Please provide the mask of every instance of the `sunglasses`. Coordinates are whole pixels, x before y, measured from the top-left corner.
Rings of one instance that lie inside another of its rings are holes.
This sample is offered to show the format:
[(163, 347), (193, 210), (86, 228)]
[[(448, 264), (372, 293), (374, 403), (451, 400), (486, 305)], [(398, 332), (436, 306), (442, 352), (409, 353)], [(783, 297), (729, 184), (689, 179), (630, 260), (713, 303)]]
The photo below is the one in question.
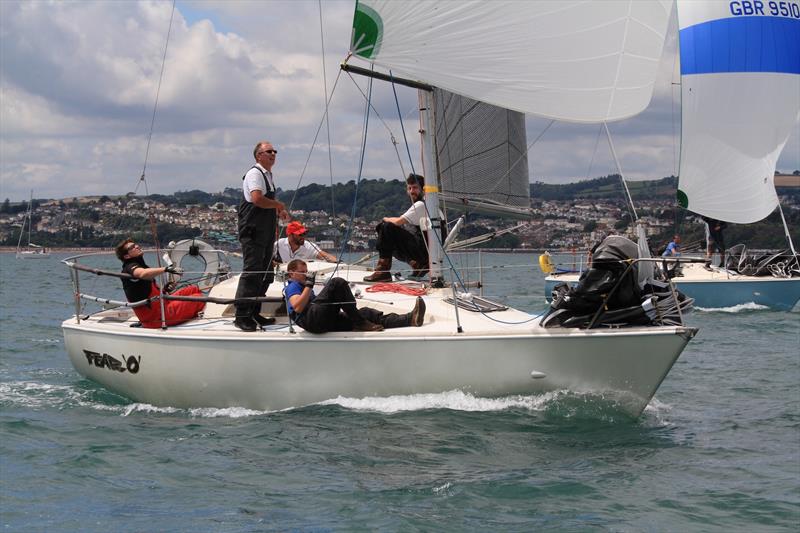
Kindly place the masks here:
[(134, 244), (126, 248), (126, 251), (129, 252), (133, 250), (134, 249), (141, 249), (141, 248), (138, 244)]
[(277, 155), (278, 151), (276, 150), (266, 150), (258, 152), (259, 155), (264, 154), (272, 154)]

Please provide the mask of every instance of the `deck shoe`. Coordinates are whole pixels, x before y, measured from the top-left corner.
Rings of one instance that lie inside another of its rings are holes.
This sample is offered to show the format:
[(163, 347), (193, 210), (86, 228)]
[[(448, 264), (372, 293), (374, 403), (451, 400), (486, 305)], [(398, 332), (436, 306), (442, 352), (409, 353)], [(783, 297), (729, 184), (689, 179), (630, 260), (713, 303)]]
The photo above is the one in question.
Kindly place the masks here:
[(261, 327), (269, 326), (274, 324), (276, 320), (274, 317), (265, 317), (259, 314), (252, 315), (252, 319)]
[(424, 301), (421, 297), (417, 297), (415, 305), (411, 313), (411, 325), (415, 327), (419, 327), (423, 325), (425, 312), (426, 310), (426, 305)]
[(376, 271), (372, 274), (364, 277), (364, 282), (391, 282), (393, 279), (391, 273), (388, 271)]
[(364, 281), (369, 282), (392, 282), (392, 276), (390, 271), (392, 262), (392, 258), (379, 258), (378, 262), (375, 267), (373, 274), (369, 275), (364, 278)]
[(428, 267), (424, 264), (415, 260), (410, 260), (409, 263), (412, 269), (411, 277), (425, 277), (428, 273)]
[(234, 320), (233, 325), (237, 328), (246, 332), (253, 332), (258, 329), (258, 325), (254, 319), (247, 317), (238, 317)]
[(362, 331), (366, 332), (375, 331), (383, 331), (384, 329), (383, 325), (378, 324), (365, 320), (353, 324), (353, 331)]

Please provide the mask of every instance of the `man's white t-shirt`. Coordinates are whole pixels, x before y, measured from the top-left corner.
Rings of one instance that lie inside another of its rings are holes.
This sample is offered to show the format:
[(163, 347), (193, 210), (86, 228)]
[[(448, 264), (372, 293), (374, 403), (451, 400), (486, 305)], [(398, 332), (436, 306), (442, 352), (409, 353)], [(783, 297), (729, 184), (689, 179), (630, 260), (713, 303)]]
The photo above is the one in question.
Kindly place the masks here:
[(316, 260), (320, 250), (317, 246), (306, 240), (296, 251), (292, 252), (291, 247), (287, 238), (285, 237), (278, 240), (276, 244), (276, 251), (280, 256), (282, 262), (288, 263), (290, 260), (299, 259), (306, 261), (311, 260)]
[[(408, 225), (420, 227), (421, 225), (420, 221), (423, 219), (428, 219), (426, 207), (424, 201), (421, 200), (414, 203), (402, 216), (408, 223)], [(443, 214), (440, 209), (439, 214), (440, 219), (444, 219)], [(428, 223), (425, 229), (430, 229), (430, 224)], [(413, 230), (413, 228), (405, 228), (408, 230)]]
[[(251, 192), (254, 190), (259, 190), (265, 195), (270, 191), (274, 191), (275, 189), (271, 172), (267, 170), (257, 162), (255, 168), (251, 168), (245, 175), (243, 182), (243, 194), (246, 201), (252, 203), (251, 196)], [(265, 182), (264, 175), (267, 176), (268, 183)]]

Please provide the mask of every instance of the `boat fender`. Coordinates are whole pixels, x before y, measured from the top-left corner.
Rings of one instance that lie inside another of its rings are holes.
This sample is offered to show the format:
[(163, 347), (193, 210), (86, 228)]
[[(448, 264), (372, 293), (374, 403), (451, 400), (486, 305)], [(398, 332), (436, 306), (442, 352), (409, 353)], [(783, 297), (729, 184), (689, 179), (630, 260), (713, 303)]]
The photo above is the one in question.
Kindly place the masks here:
[(545, 253), (540, 255), (538, 259), (540, 268), (544, 274), (551, 274), (556, 269), (552, 261), (550, 253), (546, 251)]

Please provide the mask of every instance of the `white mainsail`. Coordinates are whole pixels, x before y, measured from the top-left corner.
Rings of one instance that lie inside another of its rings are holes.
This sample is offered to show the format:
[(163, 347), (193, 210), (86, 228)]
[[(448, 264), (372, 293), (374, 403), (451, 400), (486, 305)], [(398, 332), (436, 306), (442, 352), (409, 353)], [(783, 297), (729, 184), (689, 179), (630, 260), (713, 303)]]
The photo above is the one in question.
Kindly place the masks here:
[(619, 120), (641, 113), (650, 102), (672, 7), (672, 0), (608, 0), (601, 2), (542, 0), (533, 2), (425, 1), (360, 0), (357, 4), (351, 46), (352, 53), (394, 72), (458, 94), (508, 109), (559, 120), (588, 123)]
[(524, 114), (481, 102), (440, 89), (434, 89), (434, 107), (437, 118), (435, 138), (440, 180), (440, 196), (449, 208), (527, 218), (531, 217), (527, 146)]
[(678, 199), (682, 206), (698, 214), (735, 223), (751, 223), (767, 217), (779, 205), (773, 182), (777, 159), (800, 117), (800, 0), (777, 2), (699, 2), (692, 0), (678, 0), (682, 96), (682, 139)]

